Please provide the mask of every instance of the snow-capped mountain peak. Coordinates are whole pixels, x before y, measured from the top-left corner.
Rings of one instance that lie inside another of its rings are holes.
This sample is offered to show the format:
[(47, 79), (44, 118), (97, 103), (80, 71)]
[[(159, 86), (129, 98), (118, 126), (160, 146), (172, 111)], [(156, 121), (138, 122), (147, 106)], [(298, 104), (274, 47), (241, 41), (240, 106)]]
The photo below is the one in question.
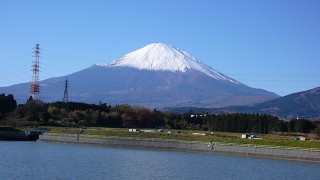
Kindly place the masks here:
[(188, 70), (196, 70), (206, 74), (211, 77), (220, 80), (225, 80), (239, 85), (239, 82), (230, 78), (215, 70), (207, 66), (186, 52), (179, 49), (173, 46), (160, 43), (152, 43), (142, 48), (127, 54), (119, 59), (108, 64), (97, 64), (103, 66), (108, 66), (131, 67), (136, 68), (142, 70), (169, 71), (176, 72), (185, 72)]

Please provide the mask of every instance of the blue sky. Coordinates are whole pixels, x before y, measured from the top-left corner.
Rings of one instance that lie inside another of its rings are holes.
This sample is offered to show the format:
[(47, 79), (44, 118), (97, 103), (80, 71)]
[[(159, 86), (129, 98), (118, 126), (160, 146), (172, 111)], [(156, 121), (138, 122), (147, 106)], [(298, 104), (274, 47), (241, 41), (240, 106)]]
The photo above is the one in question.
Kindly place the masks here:
[(0, 87), (31, 81), (31, 67), (33, 59), (33, 47), (39, 42), (41, 49), (41, 65), (40, 80), (72, 73), (88, 67), (94, 64), (110, 62), (130, 52), (155, 42), (160, 42), (173, 45), (187, 52), (209, 66), (249, 86), (268, 90), (283, 95), (305, 90), (320, 86), (320, 1), (316, 0), (190, 0), (163, 0), (159, 1), (147, 0), (115, 0), (101, 1), (68, 0), (42, 1), (0, 0)]

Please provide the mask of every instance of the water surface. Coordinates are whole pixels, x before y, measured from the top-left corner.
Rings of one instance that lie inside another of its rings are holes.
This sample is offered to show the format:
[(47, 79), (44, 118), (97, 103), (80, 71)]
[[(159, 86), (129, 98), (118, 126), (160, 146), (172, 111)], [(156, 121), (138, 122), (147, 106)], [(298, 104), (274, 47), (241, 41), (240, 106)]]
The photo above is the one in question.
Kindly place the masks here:
[(39, 142), (10, 142), (0, 141), (0, 169), (1, 179), (305, 179), (320, 179), (320, 163), (316, 163), (292, 161), (259, 158), (197, 153), (135, 149), (115, 148), (99, 146), (76, 145)]

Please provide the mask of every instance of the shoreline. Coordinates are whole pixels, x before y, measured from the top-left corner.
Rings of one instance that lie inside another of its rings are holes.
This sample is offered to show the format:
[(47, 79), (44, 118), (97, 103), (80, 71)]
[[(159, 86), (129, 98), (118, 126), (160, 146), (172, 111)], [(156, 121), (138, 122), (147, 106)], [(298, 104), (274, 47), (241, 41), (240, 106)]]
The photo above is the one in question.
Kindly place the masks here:
[(313, 162), (320, 163), (320, 152), (312, 152), (293, 150), (271, 149), (255, 148), (231, 146), (227, 146), (215, 144), (209, 144), (176, 142), (160, 141), (133, 140), (131, 139), (120, 139), (98, 138), (86, 137), (64, 134), (66, 135), (51, 135), (45, 134), (40, 136), (38, 141), (46, 142), (50, 142), (72, 144), (95, 145), (101, 146), (122, 148), (137, 149), (164, 150), (170, 151), (187, 152), (199, 153), (214, 154), (229, 155), (247, 157), (265, 158), (270, 159), (289, 160), (296, 161)]

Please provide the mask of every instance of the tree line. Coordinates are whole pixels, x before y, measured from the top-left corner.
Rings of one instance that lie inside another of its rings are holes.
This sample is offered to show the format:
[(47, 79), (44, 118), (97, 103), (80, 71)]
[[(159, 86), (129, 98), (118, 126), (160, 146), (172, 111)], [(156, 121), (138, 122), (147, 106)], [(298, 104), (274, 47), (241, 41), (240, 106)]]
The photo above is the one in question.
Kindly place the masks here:
[(303, 119), (297, 120), (283, 121), (274, 116), (269, 115), (251, 114), (225, 114), (223, 115), (212, 115), (208, 116), (207, 120), (209, 129), (213, 131), (222, 131), (235, 132), (248, 133), (253, 132), (255, 133), (266, 134), (274, 132), (298, 132), (309, 133), (316, 128), (316, 124), (315, 124), (310, 121)]
[(2, 94), (0, 97), (0, 125), (19, 126), (38, 126), (42, 125), (57, 126), (73, 127), (96, 126), (100, 127), (133, 128), (155, 128), (178, 129), (201, 130), (205, 130), (227, 132), (254, 133), (266, 134), (276, 132), (301, 132), (308, 133), (318, 128), (320, 123), (316, 121), (309, 121), (304, 119), (285, 121), (280, 120), (276, 117), (271, 115), (257, 114), (245, 114), (241, 113), (233, 114), (223, 114), (219, 115), (211, 114), (195, 114), (191, 112), (180, 114), (176, 114), (169, 112), (163, 112), (155, 109), (151, 110), (141, 106), (132, 106), (127, 104), (110, 106), (105, 103), (91, 104), (76, 102), (62, 103), (64, 102), (45, 103), (31, 98), (24, 104), (17, 105), (12, 94), (6, 95)]

